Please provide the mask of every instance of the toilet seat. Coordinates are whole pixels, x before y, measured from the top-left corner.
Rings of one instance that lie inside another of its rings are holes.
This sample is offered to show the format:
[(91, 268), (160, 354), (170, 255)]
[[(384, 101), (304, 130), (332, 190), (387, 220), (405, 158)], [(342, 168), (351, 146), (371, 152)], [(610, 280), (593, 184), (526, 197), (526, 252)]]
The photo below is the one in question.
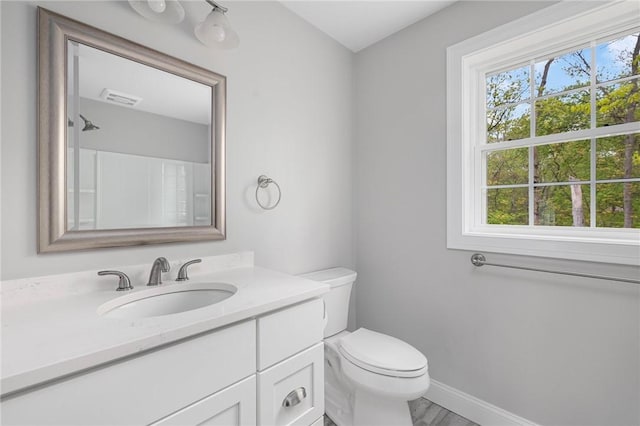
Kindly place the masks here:
[(341, 362), (340, 366), (342, 374), (353, 386), (356, 396), (362, 392), (367, 392), (382, 398), (387, 398), (393, 400), (400, 400), (404, 402), (423, 396), (429, 387), (430, 383), (430, 378), (428, 372), (416, 377), (401, 377), (377, 373), (360, 367), (346, 358), (341, 352), (340, 354)]
[(424, 355), (406, 342), (387, 335), (375, 332), (364, 328), (361, 328), (339, 339), (338, 347), (340, 354), (348, 361), (360, 368), (376, 374), (393, 377), (408, 378), (420, 377), (426, 374), (428, 370), (428, 362)]

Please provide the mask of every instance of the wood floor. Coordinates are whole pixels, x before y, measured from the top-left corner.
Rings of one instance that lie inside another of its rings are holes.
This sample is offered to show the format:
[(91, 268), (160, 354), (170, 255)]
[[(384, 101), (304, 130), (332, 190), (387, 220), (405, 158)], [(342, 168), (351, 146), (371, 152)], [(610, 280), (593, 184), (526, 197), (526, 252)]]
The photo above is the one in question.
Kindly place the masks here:
[[(412, 420), (414, 426), (480, 426), (475, 423), (468, 420), (424, 398), (420, 398), (409, 402)], [(324, 426), (337, 426), (326, 415), (324, 421)]]

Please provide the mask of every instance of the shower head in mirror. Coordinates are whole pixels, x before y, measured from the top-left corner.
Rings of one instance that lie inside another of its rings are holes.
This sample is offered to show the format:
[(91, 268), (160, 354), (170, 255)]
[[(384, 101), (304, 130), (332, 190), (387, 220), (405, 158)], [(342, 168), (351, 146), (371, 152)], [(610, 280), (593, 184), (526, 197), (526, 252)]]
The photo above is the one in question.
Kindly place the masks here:
[(83, 120), (85, 124), (83, 129), (81, 130), (84, 131), (98, 130), (101, 128), (95, 125), (89, 120), (81, 114), (79, 114), (82, 120)]

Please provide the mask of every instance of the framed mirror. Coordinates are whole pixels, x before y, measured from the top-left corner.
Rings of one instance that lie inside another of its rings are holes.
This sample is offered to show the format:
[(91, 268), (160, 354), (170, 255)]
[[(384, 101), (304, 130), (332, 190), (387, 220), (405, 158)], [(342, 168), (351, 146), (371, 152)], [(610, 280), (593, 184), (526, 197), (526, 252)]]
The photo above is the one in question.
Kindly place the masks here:
[(39, 115), (38, 119), (39, 167), (39, 236), (38, 253), (47, 252), (199, 240), (220, 240), (225, 238), (225, 139), (226, 77), (38, 7), (39, 35)]

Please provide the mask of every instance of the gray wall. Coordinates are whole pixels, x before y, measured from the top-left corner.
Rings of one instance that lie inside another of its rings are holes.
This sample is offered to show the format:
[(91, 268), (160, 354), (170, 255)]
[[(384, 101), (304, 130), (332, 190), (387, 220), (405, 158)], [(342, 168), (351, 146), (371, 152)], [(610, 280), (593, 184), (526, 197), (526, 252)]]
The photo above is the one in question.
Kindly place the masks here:
[[(446, 47), (543, 7), (550, 3), (504, 2), (460, 2), (357, 54), (354, 79), (356, 87), (356, 208), (355, 219), (358, 280), (356, 287), (358, 325), (385, 332), (408, 341), (428, 355), (431, 377), (530, 420), (549, 425), (640, 425), (640, 303), (639, 286), (486, 267), (477, 271), (469, 263), (470, 252), (446, 250), (446, 74), (445, 57)], [(623, 267), (490, 255), (491, 260), (637, 277), (639, 270)]]
[[(228, 76), (227, 167), (227, 241), (95, 250), (71, 253), (36, 255), (36, 2), (1, 2), (1, 65), (2, 88), (1, 171), (1, 279), (9, 279), (149, 262), (161, 254), (169, 259), (206, 256), (242, 250), (255, 250), (257, 264), (286, 272), (297, 273), (338, 265), (353, 266), (352, 245), (352, 53), (318, 31), (276, 2), (232, 2), (228, 16), (241, 38), (241, 47), (232, 51), (216, 51), (201, 45), (193, 34), (194, 22), (203, 18), (211, 9), (204, 1), (183, 2), (188, 17), (179, 25), (165, 25), (149, 22), (134, 12), (126, 1), (116, 2), (40, 2), (47, 8), (224, 75)], [(276, 210), (266, 212), (257, 208), (254, 198), (257, 177), (263, 173), (274, 178), (283, 190), (282, 202)]]
[[(208, 125), (192, 122), (133, 109), (85, 98), (80, 98), (80, 113), (101, 129), (90, 131), (80, 131), (80, 148), (186, 161), (204, 163), (209, 163), (209, 144), (210, 138)], [(80, 118), (80, 130), (84, 124)], [(68, 129), (73, 132), (73, 127)]]

